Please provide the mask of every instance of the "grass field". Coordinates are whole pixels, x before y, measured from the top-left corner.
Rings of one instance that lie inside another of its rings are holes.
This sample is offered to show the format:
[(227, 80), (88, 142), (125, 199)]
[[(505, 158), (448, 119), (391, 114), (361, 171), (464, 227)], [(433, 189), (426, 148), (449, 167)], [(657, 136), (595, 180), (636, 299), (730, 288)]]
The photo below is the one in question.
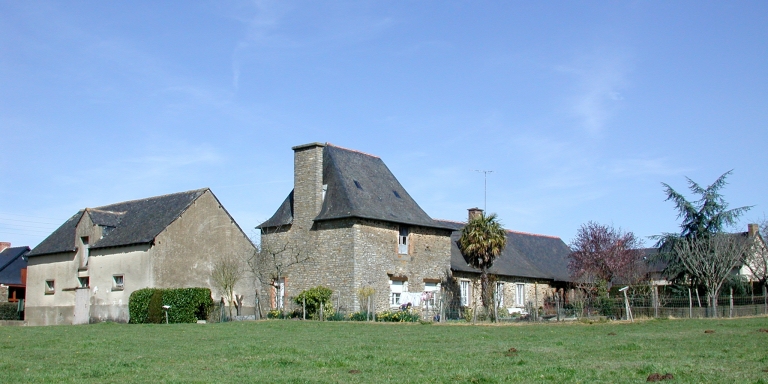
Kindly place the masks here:
[(751, 383), (768, 381), (768, 317), (754, 318), (703, 320), (650, 320), (633, 323), (549, 324), (499, 326), (437, 325), (377, 323), (270, 321), (215, 324), (129, 325), (109, 323), (81, 326), (23, 327), (0, 327), (0, 382), (329, 382), (573, 382), (644, 382), (651, 373), (673, 373), (675, 383), (692, 382)]

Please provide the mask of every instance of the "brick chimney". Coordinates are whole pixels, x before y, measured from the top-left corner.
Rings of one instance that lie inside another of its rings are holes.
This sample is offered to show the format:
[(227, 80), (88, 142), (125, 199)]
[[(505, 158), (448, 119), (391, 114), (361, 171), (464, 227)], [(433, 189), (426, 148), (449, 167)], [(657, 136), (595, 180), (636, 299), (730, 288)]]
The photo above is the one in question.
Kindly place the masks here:
[(479, 217), (483, 214), (483, 210), (476, 207), (474, 208), (472, 208), (468, 209), (468, 221), (470, 221), (474, 219), (475, 218)]
[(757, 235), (758, 231), (759, 233), (759, 228), (758, 224), (748, 224), (748, 236), (752, 237)]
[(0, 252), (1, 252), (6, 249), (11, 247), (11, 243), (9, 242), (0, 242)]
[(293, 147), (294, 153), (294, 212), (293, 225), (299, 228), (308, 230), (312, 227), (314, 218), (318, 215), (322, 206), (323, 196), (323, 152), (325, 145), (317, 142)]

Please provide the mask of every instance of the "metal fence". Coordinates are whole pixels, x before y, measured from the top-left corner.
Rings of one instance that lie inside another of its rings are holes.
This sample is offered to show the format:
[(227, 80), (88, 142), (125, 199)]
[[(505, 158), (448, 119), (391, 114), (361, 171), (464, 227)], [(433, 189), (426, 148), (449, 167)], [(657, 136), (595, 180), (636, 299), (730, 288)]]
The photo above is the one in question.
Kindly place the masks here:
[[(244, 318), (275, 318), (338, 321), (432, 321), (436, 322), (467, 321), (487, 322), (495, 319), (500, 322), (544, 321), (565, 321), (589, 318), (627, 319), (626, 304), (622, 296), (596, 298), (584, 297), (566, 299), (563, 295), (543, 298), (537, 307), (533, 302), (529, 302), (523, 307), (500, 307), (486, 311), (479, 302), (465, 305), (448, 292), (441, 292), (431, 300), (413, 305), (393, 306), (385, 310), (379, 309), (367, 311), (367, 302), (357, 297), (346, 297), (334, 292), (331, 298), (320, 311), (313, 313), (305, 313), (303, 306), (290, 297), (284, 299), (282, 309), (262, 309), (260, 314)], [(632, 295), (628, 297), (629, 307), (634, 318), (663, 318), (670, 317), (681, 318), (732, 317), (768, 315), (768, 297), (763, 295), (755, 296), (739, 296), (725, 295), (718, 298), (716, 313), (707, 306), (705, 297), (691, 297), (657, 296), (652, 292), (646, 295)], [(227, 311), (217, 307), (215, 321), (228, 321)], [(375, 295), (371, 299), (371, 303), (381, 303), (382, 298)], [(363, 302), (362, 308), (357, 307), (357, 302)]]

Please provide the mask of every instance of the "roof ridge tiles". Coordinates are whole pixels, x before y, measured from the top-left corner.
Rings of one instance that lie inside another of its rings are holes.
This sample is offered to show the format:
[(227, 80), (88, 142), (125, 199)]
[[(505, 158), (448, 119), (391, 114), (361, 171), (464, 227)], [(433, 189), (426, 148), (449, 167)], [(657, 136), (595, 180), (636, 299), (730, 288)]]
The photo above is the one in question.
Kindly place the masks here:
[(560, 237), (556, 236), (540, 234), (530, 233), (528, 232), (518, 231), (506, 229), (507, 233), (512, 233), (526, 235), (541, 237), (557, 239), (560, 239)]
[(438, 221), (454, 223), (459, 224), (466, 224), (466, 222), (462, 221), (458, 221), (446, 219), (433, 219), (434, 221)]
[(142, 201), (152, 200), (169, 196), (176, 195), (186, 194), (196, 192), (208, 190), (211, 188), (205, 187), (203, 188), (196, 189), (180, 192), (170, 193), (144, 198), (130, 200), (122, 201), (115, 203), (100, 206), (93, 208), (85, 208), (88, 209), (94, 209), (106, 212), (115, 212), (113, 211), (108, 211), (100, 208), (110, 207), (111, 206), (128, 203), (132, 203)]
[(343, 147), (327, 142), (326, 145), (332, 147), (360, 154), (368, 156), (379, 159), (380, 157), (375, 155), (364, 152), (357, 150), (352, 149)]

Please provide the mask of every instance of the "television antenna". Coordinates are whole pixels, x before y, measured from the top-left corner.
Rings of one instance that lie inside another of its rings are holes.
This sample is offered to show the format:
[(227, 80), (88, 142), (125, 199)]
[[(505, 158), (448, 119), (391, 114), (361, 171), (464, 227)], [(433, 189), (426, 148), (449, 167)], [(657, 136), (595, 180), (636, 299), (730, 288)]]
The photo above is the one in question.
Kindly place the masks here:
[(487, 214), (487, 174), (494, 172), (491, 170), (475, 170), (476, 172), (483, 173), (484, 175), (484, 214)]

